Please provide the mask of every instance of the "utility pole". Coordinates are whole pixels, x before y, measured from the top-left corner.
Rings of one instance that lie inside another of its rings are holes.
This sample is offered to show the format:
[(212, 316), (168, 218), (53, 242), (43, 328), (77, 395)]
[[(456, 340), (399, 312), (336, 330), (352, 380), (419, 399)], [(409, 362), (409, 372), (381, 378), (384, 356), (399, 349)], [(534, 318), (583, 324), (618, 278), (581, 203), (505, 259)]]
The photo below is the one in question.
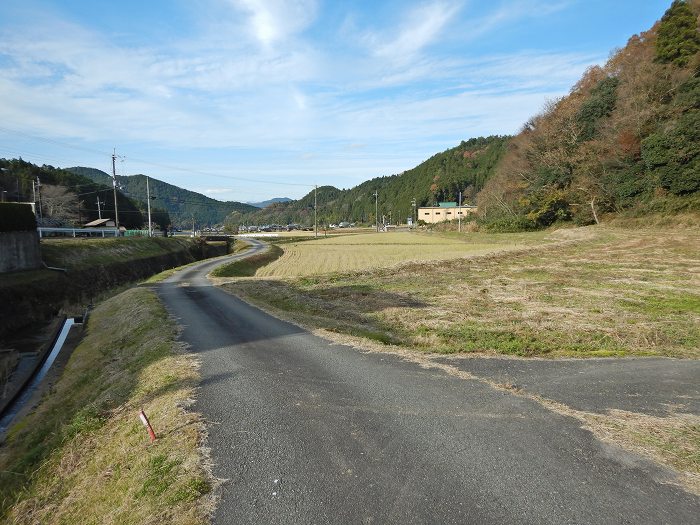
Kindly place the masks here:
[(43, 219), (42, 205), (41, 190), (41, 185), (40, 180), (38, 175), (37, 178), (36, 186), (39, 196), (39, 219)]
[(114, 150), (112, 157), (112, 166), (113, 188), (114, 199), (115, 219), (115, 224), (117, 229), (119, 229), (118, 204), (117, 206), (117, 190), (116, 167), (116, 150)]
[(192, 237), (195, 237), (195, 219), (193, 214), (192, 217)]
[(375, 215), (376, 231), (378, 234), (379, 230), (378, 211), (378, 191), (375, 191), (373, 194), (375, 198)]
[(462, 207), (462, 193), (460, 189), (459, 193), (459, 197), (458, 216), (458, 232), (461, 232), (461, 227)]
[(317, 239), (318, 235), (318, 231), (317, 212), (317, 190), (318, 186), (316, 185), (315, 184), (314, 191), (314, 226), (315, 236)]
[(101, 214), (101, 203), (98, 194), (96, 201), (97, 199), (98, 214), (98, 218), (101, 219), (102, 219)]
[(415, 228), (417, 222), (416, 203), (416, 198), (413, 198), (411, 202), (412, 208), (411, 213), (412, 221)]
[(148, 227), (149, 237), (152, 237), (151, 214), (151, 202), (149, 184), (149, 178), (147, 175), (146, 180), (147, 198), (148, 220)]

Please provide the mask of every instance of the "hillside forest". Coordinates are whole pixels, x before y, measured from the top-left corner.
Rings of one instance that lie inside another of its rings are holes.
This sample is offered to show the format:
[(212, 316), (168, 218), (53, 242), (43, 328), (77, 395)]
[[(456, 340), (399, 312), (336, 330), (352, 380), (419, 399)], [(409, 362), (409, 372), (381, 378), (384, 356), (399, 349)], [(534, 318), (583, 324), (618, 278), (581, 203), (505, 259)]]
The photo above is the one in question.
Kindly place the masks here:
[[(98, 183), (88, 178), (75, 173), (48, 165), (38, 166), (20, 159), (7, 160), (0, 158), (0, 186), (3, 192), (3, 200), (25, 202), (33, 201), (37, 203), (37, 215), (41, 226), (68, 226), (87, 223), (100, 217), (114, 219), (114, 195), (111, 178), (103, 183)], [(131, 230), (141, 228), (147, 223), (146, 204), (129, 198), (118, 190), (117, 195), (117, 204), (120, 224)], [(166, 227), (170, 222), (170, 218), (165, 210), (152, 208), (152, 221), (160, 227)]]
[[(486, 138), (474, 138), (463, 142), (458, 146), (437, 154), (414, 168), (400, 174), (375, 178), (350, 189), (343, 190), (330, 186), (320, 186), (316, 193), (319, 223), (326, 224), (345, 221), (375, 224), (375, 203), (381, 221), (382, 215), (388, 220), (405, 222), (407, 217), (412, 215), (412, 203), (415, 198), (416, 206), (432, 205), (445, 200), (456, 201), (461, 190), (463, 203), (473, 203), (504, 153), (508, 138), (495, 136)], [(250, 215), (235, 215), (228, 219), (233, 222), (248, 221), (252, 224), (274, 223), (285, 224), (296, 222), (303, 224), (313, 224), (314, 204), (314, 191), (299, 200), (273, 204)], [(377, 203), (374, 195), (377, 191)]]
[(631, 37), (625, 47), (614, 51), (605, 66), (589, 68), (566, 97), (548, 102), (542, 112), (530, 119), (510, 142), (499, 164), (478, 197), (479, 212), (484, 221), (520, 228), (541, 228), (558, 221), (573, 221), (579, 225), (600, 221), (602, 215), (631, 209), (639, 214), (652, 212), (671, 213), (691, 208), (697, 210), (700, 181), (700, 39), (698, 32), (699, 0), (675, 0), (662, 18), (648, 31)]
[[(174, 227), (191, 228), (193, 220), (198, 227), (215, 225), (223, 223), (225, 218), (233, 212), (250, 213), (259, 210), (254, 206), (237, 202), (222, 202), (156, 179), (150, 177), (149, 184), (152, 205), (167, 212)], [(117, 175), (117, 180), (120, 187), (125, 194), (135, 200), (143, 203), (147, 201), (146, 175), (139, 174), (128, 176)], [(67, 170), (82, 175), (102, 184), (111, 184), (112, 177), (105, 172), (92, 168), (74, 167)]]

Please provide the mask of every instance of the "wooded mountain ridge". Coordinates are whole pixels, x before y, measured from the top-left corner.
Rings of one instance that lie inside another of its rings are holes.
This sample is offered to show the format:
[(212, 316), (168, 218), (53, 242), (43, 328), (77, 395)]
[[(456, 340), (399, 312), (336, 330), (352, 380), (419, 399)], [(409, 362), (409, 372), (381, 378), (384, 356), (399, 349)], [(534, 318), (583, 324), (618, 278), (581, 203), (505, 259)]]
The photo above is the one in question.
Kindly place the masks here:
[[(376, 208), (380, 220), (384, 217), (388, 222), (405, 221), (413, 213), (413, 202), (419, 207), (447, 200), (456, 201), (461, 190), (463, 203), (473, 203), (478, 193), (484, 186), (505, 150), (509, 137), (493, 136), (474, 138), (464, 141), (458, 146), (437, 154), (414, 168), (399, 174), (374, 178), (350, 189), (339, 189), (332, 186), (322, 186), (317, 188), (315, 196), (319, 223), (326, 224), (346, 221), (374, 224)], [(226, 221), (238, 224), (245, 222), (256, 224), (274, 223), (281, 224), (295, 223), (312, 224), (314, 220), (314, 190), (300, 199), (284, 203), (276, 203), (249, 215), (233, 213)]]
[[(114, 195), (111, 178), (105, 183), (97, 182), (89, 178), (73, 172), (48, 165), (39, 166), (21, 159), (0, 159), (0, 185), (8, 199), (23, 202), (37, 202), (41, 226), (54, 226), (83, 224), (99, 217), (114, 219)], [(148, 222), (144, 203), (129, 198), (118, 191), (117, 198), (120, 225), (130, 229), (138, 229)], [(171, 221), (166, 212), (155, 207), (152, 211), (152, 221), (165, 227)]]
[(247, 202), (244, 204), (248, 204), (257, 208), (264, 208), (272, 204), (292, 201), (293, 199), (285, 197), (279, 198), (274, 198), (259, 202)]
[(566, 96), (549, 102), (541, 113), (531, 118), (510, 142), (494, 173), (478, 196), (479, 213), (483, 220), (519, 229), (545, 227), (557, 221), (573, 221), (579, 224), (598, 222), (602, 215), (631, 210), (641, 214), (652, 212), (668, 213), (700, 209), (698, 194), (700, 187), (700, 37), (698, 31), (700, 0), (675, 0), (662, 18), (649, 30), (630, 38), (626, 46), (613, 52), (606, 65), (590, 67)]
[[(233, 201), (225, 202), (210, 198), (204, 195), (149, 177), (149, 187), (152, 200), (152, 205), (167, 211), (174, 227), (191, 228), (193, 219), (197, 227), (211, 226), (223, 223), (225, 218), (234, 211), (245, 213), (251, 213), (259, 209), (251, 205)], [(131, 198), (144, 203), (147, 202), (146, 175), (139, 174), (127, 176), (117, 175), (117, 181), (122, 191)], [(111, 184), (112, 176), (98, 169), (82, 167), (73, 167), (66, 170), (78, 174), (104, 184)]]

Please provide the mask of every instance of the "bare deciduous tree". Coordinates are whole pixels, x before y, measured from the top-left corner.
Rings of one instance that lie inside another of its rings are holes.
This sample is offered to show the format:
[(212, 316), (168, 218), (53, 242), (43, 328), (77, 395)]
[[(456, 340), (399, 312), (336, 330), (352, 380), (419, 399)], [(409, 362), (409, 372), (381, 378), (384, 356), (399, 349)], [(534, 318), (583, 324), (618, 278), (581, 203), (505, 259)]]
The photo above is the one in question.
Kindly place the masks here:
[(77, 195), (62, 186), (43, 184), (41, 191), (41, 196), (43, 209), (45, 216), (54, 219), (64, 221), (75, 221), (78, 217), (78, 209), (79, 203)]

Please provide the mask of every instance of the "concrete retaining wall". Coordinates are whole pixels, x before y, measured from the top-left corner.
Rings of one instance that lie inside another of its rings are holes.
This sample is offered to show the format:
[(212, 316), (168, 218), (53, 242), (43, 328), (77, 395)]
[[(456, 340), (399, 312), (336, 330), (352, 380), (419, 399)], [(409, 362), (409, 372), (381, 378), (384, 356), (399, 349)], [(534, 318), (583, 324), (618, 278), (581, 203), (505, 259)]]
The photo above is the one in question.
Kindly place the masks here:
[(0, 232), (0, 273), (22, 270), (36, 269), (42, 267), (38, 233), (35, 231), (27, 231), (25, 232)]

